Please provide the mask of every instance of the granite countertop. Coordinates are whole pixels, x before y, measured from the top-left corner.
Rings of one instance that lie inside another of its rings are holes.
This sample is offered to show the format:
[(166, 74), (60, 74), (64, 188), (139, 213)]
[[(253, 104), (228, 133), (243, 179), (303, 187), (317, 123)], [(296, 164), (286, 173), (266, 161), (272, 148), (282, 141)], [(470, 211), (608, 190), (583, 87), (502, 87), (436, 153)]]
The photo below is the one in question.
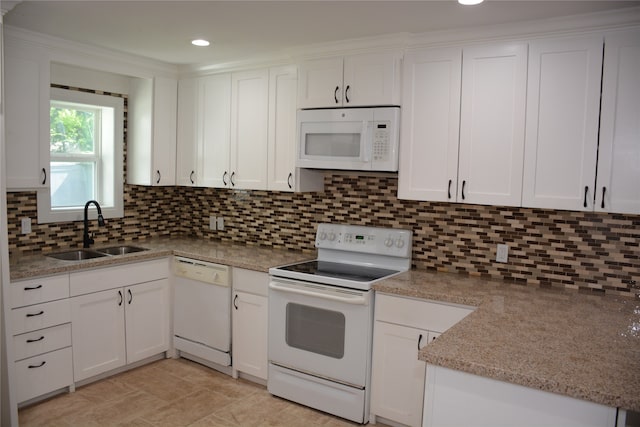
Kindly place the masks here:
[(611, 297), (581, 294), (574, 291), (550, 289), (519, 285), (448, 273), (410, 271), (377, 283), (373, 288), (378, 292), (473, 306), (477, 309), (420, 351), (419, 359), (432, 364), (481, 376), (634, 411), (640, 411), (640, 302), (639, 298)]
[(42, 255), (38, 255), (10, 258), (10, 280), (28, 279), (33, 277), (53, 275), (92, 268), (106, 267), (123, 263), (143, 261), (173, 255), (188, 257), (194, 259), (264, 272), (268, 272), (269, 268), (276, 266), (308, 260), (315, 259), (315, 252), (307, 253), (227, 242), (214, 241), (197, 238), (177, 237), (165, 237), (122, 243), (113, 242), (108, 245), (97, 245), (91, 249), (124, 244), (145, 248), (149, 250), (122, 255), (109, 256), (79, 261), (67, 261), (59, 260)]

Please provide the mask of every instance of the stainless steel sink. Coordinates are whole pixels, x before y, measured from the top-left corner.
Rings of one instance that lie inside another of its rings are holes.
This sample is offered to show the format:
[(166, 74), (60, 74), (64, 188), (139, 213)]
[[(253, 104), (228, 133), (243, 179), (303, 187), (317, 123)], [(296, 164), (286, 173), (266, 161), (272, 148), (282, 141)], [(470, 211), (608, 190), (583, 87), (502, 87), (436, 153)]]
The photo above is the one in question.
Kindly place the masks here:
[(93, 250), (83, 249), (78, 249), (80, 250), (75, 250), (57, 253), (49, 254), (46, 256), (61, 260), (72, 261), (76, 261), (97, 258), (104, 257), (108, 254), (99, 252)]
[(116, 246), (104, 248), (96, 249), (97, 252), (103, 253), (109, 255), (121, 255), (138, 252), (144, 251), (148, 250), (146, 248), (142, 248), (134, 246), (124, 245), (120, 246)]

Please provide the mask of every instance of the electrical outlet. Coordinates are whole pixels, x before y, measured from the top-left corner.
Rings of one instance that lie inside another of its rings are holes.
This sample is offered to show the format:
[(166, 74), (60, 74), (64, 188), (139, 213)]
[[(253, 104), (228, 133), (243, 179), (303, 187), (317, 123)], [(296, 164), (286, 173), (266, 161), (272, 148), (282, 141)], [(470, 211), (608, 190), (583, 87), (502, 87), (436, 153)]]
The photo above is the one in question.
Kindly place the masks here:
[(27, 234), (32, 232), (32, 229), (31, 218), (27, 217), (21, 219), (21, 230), (22, 234)]
[(509, 249), (508, 245), (504, 244), (498, 244), (497, 247), (496, 258), (496, 262), (505, 263), (509, 262), (508, 261), (508, 249)]
[(217, 220), (217, 229), (221, 231), (225, 230), (224, 229), (224, 218), (222, 217), (218, 217)]
[(217, 228), (217, 220), (215, 216), (211, 215), (209, 218), (209, 226), (210, 230), (216, 230)]

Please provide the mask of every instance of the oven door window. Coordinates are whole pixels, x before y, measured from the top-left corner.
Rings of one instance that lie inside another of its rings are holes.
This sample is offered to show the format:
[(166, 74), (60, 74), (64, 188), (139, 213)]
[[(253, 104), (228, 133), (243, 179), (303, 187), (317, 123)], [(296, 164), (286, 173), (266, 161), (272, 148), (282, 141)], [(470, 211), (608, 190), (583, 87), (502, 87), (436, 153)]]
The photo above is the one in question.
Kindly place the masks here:
[(288, 303), (286, 309), (286, 331), (285, 338), (288, 346), (338, 359), (343, 358), (345, 346), (345, 316), (339, 312), (293, 303)]

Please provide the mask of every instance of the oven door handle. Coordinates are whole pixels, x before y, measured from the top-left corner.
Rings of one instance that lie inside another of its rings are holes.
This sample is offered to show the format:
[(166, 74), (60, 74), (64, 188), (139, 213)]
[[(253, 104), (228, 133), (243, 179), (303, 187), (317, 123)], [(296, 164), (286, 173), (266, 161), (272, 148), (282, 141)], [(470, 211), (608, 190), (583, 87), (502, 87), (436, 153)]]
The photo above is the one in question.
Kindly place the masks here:
[(367, 305), (367, 298), (362, 295), (341, 295), (325, 292), (317, 292), (297, 287), (293, 287), (273, 282), (270, 281), (269, 288), (278, 291), (287, 292), (317, 298), (350, 304), (359, 305)]

